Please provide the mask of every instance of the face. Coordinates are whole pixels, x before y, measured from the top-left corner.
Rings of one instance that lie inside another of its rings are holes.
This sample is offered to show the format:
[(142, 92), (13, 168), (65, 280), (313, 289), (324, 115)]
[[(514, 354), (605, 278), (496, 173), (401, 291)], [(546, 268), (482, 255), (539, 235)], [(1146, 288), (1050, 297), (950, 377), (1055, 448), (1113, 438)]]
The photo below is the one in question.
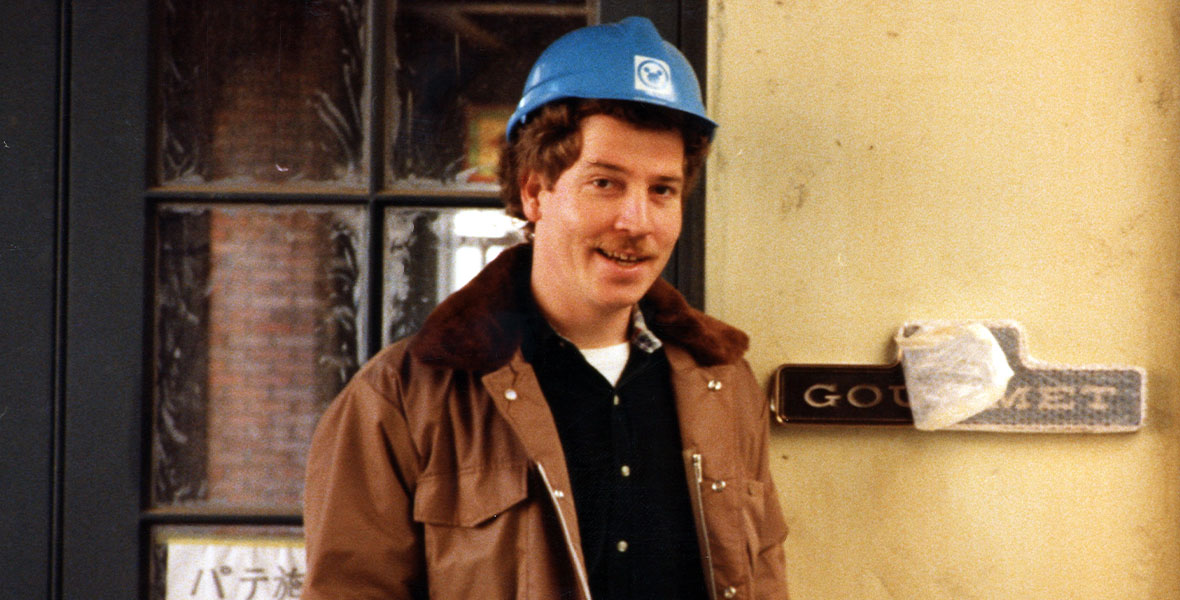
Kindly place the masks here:
[(568, 318), (602, 318), (628, 311), (651, 287), (668, 260), (680, 232), (684, 176), (683, 171), (684, 147), (680, 132), (643, 130), (608, 115), (593, 115), (581, 121), (582, 149), (579, 158), (550, 185), (535, 174), (527, 175), (522, 186), (522, 204), (526, 216), (534, 225), (533, 291), (544, 311), (562, 310)]

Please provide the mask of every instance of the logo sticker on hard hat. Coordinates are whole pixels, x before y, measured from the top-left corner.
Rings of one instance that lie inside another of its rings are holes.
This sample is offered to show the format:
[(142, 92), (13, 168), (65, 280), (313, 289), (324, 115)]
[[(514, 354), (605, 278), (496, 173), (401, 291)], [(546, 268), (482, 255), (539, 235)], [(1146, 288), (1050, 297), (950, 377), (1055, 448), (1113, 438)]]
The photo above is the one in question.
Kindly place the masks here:
[(671, 77), (671, 72), (667, 63), (659, 59), (637, 55), (634, 57), (635, 71), (635, 89), (662, 98), (672, 100), (675, 95)]

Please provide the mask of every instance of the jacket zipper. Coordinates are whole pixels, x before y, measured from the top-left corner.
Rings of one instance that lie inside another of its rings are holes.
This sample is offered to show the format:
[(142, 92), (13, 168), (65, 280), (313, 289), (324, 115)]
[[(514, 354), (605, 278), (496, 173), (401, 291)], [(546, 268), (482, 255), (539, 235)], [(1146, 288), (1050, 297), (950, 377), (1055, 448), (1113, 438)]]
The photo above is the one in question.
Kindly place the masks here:
[(703, 487), (703, 459), (700, 453), (692, 452), (691, 461), (694, 477), (694, 485), (695, 493), (692, 498), (696, 511), (696, 518), (698, 522), (698, 536), (702, 554), (705, 572), (706, 582), (708, 586), (708, 597), (712, 600), (716, 600), (716, 590), (715, 577), (707, 524), (705, 517)]
[(540, 463), (536, 461), (535, 465), (549, 496), (556, 513), (566, 547), (573, 565), (577, 579), (585, 600), (592, 600), (586, 570), (578, 556), (569, 528), (567, 520), (551, 483), (544, 468)]

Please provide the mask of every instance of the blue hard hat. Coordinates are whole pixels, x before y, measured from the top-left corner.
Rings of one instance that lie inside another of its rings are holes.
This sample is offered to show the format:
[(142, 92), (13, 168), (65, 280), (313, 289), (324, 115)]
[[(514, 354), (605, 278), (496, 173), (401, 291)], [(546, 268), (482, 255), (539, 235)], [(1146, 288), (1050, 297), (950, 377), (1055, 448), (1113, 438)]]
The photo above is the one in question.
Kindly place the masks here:
[(508, 123), (506, 131), (507, 139), (511, 141), (515, 129), (525, 121), (530, 113), (548, 103), (565, 98), (628, 100), (663, 106), (690, 114), (703, 122), (710, 138), (717, 124), (706, 116), (698, 81), (689, 62), (675, 46), (662, 39), (651, 21), (642, 17), (628, 17), (617, 23), (584, 27), (566, 34), (551, 44), (541, 55), (532, 68), (526, 81), (522, 97)]

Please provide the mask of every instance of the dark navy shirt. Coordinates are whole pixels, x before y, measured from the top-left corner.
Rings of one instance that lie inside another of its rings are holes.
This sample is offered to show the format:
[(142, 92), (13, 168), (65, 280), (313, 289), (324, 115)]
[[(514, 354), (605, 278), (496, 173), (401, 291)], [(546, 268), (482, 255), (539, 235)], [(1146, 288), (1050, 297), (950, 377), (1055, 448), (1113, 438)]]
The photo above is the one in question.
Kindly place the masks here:
[(534, 369), (553, 415), (570, 473), (573, 498), (594, 600), (700, 600), (707, 597), (687, 478), (667, 357), (660, 344), (649, 339), (632, 343), (629, 359), (616, 387), (591, 366), (575, 346), (554, 332), (535, 309), (527, 322), (522, 353)]

